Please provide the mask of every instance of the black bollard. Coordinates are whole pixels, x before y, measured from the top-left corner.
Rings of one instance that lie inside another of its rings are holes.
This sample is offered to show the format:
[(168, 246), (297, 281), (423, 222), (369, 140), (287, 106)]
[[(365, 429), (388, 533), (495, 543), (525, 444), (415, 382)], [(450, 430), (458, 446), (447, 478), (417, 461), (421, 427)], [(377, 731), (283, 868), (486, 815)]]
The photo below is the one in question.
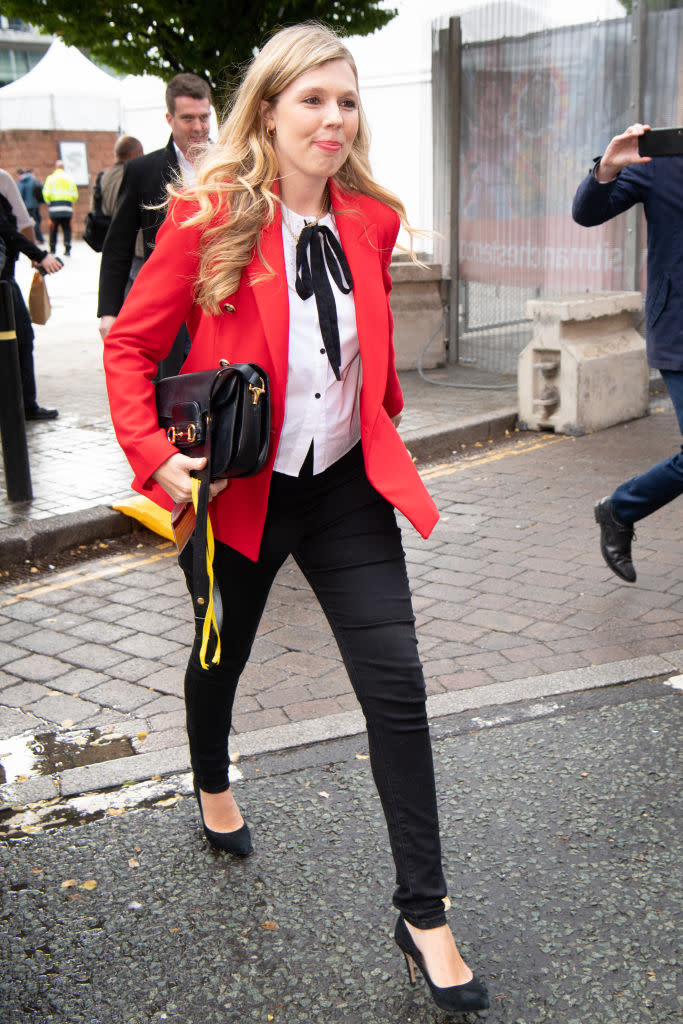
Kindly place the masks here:
[(25, 501), (33, 499), (23, 404), (20, 366), (11, 286), (8, 282), (0, 281), (0, 426), (7, 496), (10, 501)]

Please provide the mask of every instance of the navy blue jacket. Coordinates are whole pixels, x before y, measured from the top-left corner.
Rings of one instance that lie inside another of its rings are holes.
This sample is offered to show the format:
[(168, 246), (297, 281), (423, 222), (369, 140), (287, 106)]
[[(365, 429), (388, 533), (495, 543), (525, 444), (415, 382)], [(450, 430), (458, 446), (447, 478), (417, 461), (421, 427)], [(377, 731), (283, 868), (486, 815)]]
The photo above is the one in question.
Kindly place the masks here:
[(643, 203), (647, 224), (647, 287), (645, 311), (647, 354), (650, 365), (660, 369), (683, 371), (683, 156), (655, 158), (646, 164), (629, 165), (611, 182), (601, 185), (591, 171), (581, 183), (574, 198), (572, 211), (574, 220), (581, 225), (589, 227), (601, 224), (639, 202)]

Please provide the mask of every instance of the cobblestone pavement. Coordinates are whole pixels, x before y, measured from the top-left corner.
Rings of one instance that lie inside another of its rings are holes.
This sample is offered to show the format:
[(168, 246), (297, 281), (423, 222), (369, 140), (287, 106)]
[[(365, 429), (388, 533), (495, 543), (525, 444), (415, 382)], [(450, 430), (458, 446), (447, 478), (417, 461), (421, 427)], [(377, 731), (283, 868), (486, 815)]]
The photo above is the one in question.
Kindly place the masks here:
[[(622, 584), (601, 562), (592, 503), (626, 476), (670, 453), (678, 440), (674, 415), (666, 410), (641, 420), (581, 438), (533, 434), (517, 435), (500, 444), (475, 445), (422, 471), (441, 511), (442, 520), (426, 543), (406, 525), (404, 535), (432, 717), (459, 710), (683, 670), (683, 548), (679, 505), (673, 503), (643, 523), (634, 547), (638, 584)], [(10, 770), (11, 756), (1, 758), (7, 780), (0, 792), (11, 805), (86, 791), (187, 768), (182, 693), (184, 666), (191, 635), (188, 601), (171, 545), (145, 534), (145, 541), (123, 553), (95, 557), (85, 563), (0, 587), (0, 704), (2, 708), (2, 751), (16, 752), (26, 738), (41, 734), (66, 744), (74, 730), (89, 731), (103, 748), (101, 762), (23, 769)], [(244, 754), (362, 731), (362, 722), (328, 626), (296, 567), (289, 561), (276, 580), (238, 696), (234, 715), (234, 749)], [(123, 757), (111, 734), (127, 738)]]

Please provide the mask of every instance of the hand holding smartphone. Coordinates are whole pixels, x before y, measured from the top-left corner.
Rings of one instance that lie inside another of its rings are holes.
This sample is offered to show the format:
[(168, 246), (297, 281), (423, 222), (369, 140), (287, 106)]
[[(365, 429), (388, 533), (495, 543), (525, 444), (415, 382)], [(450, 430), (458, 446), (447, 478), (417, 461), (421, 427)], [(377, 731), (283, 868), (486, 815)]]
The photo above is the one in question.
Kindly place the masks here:
[(683, 127), (651, 129), (638, 137), (638, 151), (640, 156), (650, 156), (650, 157), (683, 155)]
[[(47, 276), (47, 271), (39, 264), (35, 267), (42, 276)], [(55, 256), (55, 258), (62, 268), (64, 266), (63, 262), (60, 258)]]

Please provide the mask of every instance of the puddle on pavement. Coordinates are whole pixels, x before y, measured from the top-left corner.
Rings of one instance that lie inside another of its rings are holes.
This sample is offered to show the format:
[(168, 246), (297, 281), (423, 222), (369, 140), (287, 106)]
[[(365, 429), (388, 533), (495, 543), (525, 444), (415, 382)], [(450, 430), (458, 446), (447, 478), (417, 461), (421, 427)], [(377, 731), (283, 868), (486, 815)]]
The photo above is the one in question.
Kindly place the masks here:
[(28, 777), (58, 774), (68, 769), (119, 759), (136, 754), (131, 738), (117, 733), (92, 728), (80, 730), (75, 729), (35, 735), (25, 734), (0, 741), (0, 784), (11, 783)]
[[(69, 798), (56, 797), (22, 806), (6, 807), (0, 811), (0, 840), (13, 841), (26, 839), (30, 835), (65, 827), (83, 825), (106, 817), (122, 815), (146, 808), (161, 808), (174, 806), (188, 796), (193, 796), (191, 772), (177, 775), (157, 777), (139, 782), (133, 782), (107, 790), (100, 790)], [(231, 765), (229, 771), (231, 784), (243, 779), (243, 774), (235, 765)]]
[(143, 808), (164, 807), (174, 806), (191, 793), (191, 777), (187, 775), (130, 784), (110, 790), (99, 791), (70, 798), (56, 798), (36, 802), (23, 807), (7, 807), (0, 811), (0, 839), (9, 841), (26, 839), (30, 835), (70, 826), (78, 826), (107, 817), (123, 815)]

